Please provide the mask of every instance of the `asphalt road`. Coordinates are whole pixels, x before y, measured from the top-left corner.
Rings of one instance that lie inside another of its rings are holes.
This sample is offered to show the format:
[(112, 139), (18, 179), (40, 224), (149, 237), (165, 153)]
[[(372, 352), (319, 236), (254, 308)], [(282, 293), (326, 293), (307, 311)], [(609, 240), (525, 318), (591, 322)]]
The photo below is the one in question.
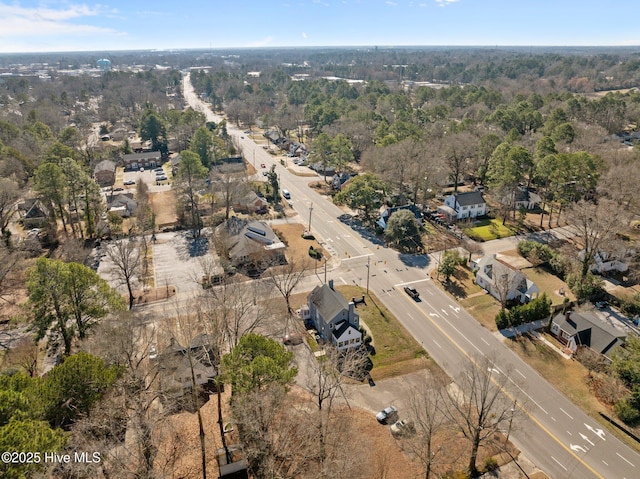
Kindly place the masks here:
[[(432, 283), (427, 274), (437, 260), (437, 256), (419, 256), (403, 255), (374, 243), (338, 219), (343, 212), (306, 186), (310, 179), (294, 176), (278, 163), (276, 167), (282, 186), (291, 192), (293, 206), (304, 219), (309, 215), (309, 206), (313, 204), (312, 231), (342, 262), (340, 269), (332, 272), (333, 279), (347, 283), (351, 280), (369, 286), (444, 370), (455, 379), (470, 358), (484, 356), (494, 360), (491, 375), (508, 375), (508, 381), (504, 391), (523, 413), (524, 419), (515, 424), (510, 437), (519, 448), (552, 478), (640, 478), (640, 455), (606, 431), (542, 378), (503, 344), (501, 340), (478, 324), (474, 318)], [(274, 164), (273, 158), (231, 125), (228, 132), (240, 143), (247, 158), (255, 157), (257, 163)], [(221, 119), (211, 113), (193, 93), (188, 76), (185, 76), (185, 96), (190, 104), (216, 122)], [(402, 291), (405, 284), (412, 284), (420, 293), (423, 301), (415, 302)]]

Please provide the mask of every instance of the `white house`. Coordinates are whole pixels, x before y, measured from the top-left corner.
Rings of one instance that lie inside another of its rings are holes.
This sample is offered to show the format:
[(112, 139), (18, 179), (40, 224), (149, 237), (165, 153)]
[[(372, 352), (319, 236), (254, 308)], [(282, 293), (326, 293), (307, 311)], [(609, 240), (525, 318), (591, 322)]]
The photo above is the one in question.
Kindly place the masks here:
[(499, 257), (495, 254), (492, 255), (486, 255), (475, 263), (475, 269), (477, 269), (476, 278), (475, 282), (499, 301), (508, 300), (518, 300), (523, 303), (537, 297), (540, 289), (520, 271)]
[(539, 206), (541, 202), (541, 197), (537, 193), (533, 192), (526, 188), (522, 187), (515, 190), (514, 195), (514, 209), (519, 210), (522, 208), (529, 210), (535, 209)]
[[(590, 266), (591, 271), (596, 274), (600, 274), (607, 273), (612, 271), (617, 272), (624, 272), (628, 271), (630, 258), (635, 254), (635, 250), (625, 250), (625, 251), (614, 253), (608, 253), (604, 251), (599, 251), (594, 255), (593, 262)], [(580, 260), (584, 260), (584, 249), (577, 254)]]
[(473, 218), (485, 215), (487, 211), (486, 203), (483, 197), (482, 192), (478, 191), (468, 191), (470, 192), (455, 193), (445, 198), (445, 205), (455, 210), (457, 216), (457, 220), (468, 218)]
[(359, 316), (355, 311), (355, 304), (346, 300), (342, 294), (334, 290), (332, 279), (327, 284), (316, 286), (308, 296), (308, 314), (320, 336), (324, 341), (332, 344), (339, 350), (344, 350), (361, 346), (362, 342), (362, 335), (359, 329)]

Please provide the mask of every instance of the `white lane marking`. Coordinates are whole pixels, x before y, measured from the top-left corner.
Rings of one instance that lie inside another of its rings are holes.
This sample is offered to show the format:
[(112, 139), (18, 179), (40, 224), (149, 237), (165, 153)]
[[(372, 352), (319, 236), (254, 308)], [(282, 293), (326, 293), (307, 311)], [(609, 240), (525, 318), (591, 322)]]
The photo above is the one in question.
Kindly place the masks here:
[(340, 277), (340, 279), (343, 283), (343, 284), (347, 285), (345, 284), (349, 284), (343, 279), (345, 278)]
[(454, 307), (454, 306), (450, 304), (449, 307), (453, 310), (456, 315), (459, 313), (460, 309), (460, 307)]
[(357, 256), (353, 256), (348, 258), (346, 258), (341, 261), (347, 261), (361, 258), (371, 256), (373, 255), (373, 253), (370, 253), (361, 255)]
[(574, 435), (569, 431), (568, 430), (566, 431), (570, 436)]
[(573, 420), (574, 418), (562, 408), (559, 408), (561, 411), (571, 419)]
[(550, 456), (551, 458), (552, 459), (561, 467), (566, 471), (567, 471), (567, 468), (565, 466), (552, 456)]
[(635, 465), (618, 453), (616, 451), (616, 455), (618, 456), (626, 462), (633, 467), (635, 467)]
[(442, 346), (435, 340), (433, 340), (434, 343), (441, 349), (442, 349)]
[(441, 310), (444, 314), (448, 316), (448, 312), (444, 309), (441, 309)]
[(488, 346), (490, 346), (489, 342), (484, 339), (485, 338), (479, 338)]
[(595, 444), (589, 440), (589, 438), (585, 435), (581, 433), (579, 433), (582, 439), (589, 443), (592, 446), (596, 445)]
[(577, 444), (571, 444), (570, 442), (570, 449), (574, 451), (575, 452), (579, 452), (586, 453), (587, 451), (587, 449)]
[(516, 368), (515, 371), (519, 374), (525, 379), (526, 379), (526, 376), (522, 373)]
[(407, 313), (407, 316), (413, 320), (414, 319), (412, 315), (411, 317), (411, 314)]
[[(394, 285), (394, 287), (402, 287), (408, 285), (424, 282), (428, 281), (428, 277), (427, 279), (423, 279), (407, 282), (399, 283)], [(366, 256), (368, 256), (367, 254)]]
[(429, 316), (434, 317), (439, 317), (439, 314), (435, 313), (429, 313)]
[(552, 415), (551, 418), (554, 422), (558, 422), (557, 421)]
[(597, 435), (603, 440), (607, 440), (605, 438), (605, 433), (602, 429), (598, 428), (597, 429), (585, 423), (584, 422), (585, 427)]
[(603, 464), (607, 466), (608, 466), (608, 463), (606, 461), (602, 460)]

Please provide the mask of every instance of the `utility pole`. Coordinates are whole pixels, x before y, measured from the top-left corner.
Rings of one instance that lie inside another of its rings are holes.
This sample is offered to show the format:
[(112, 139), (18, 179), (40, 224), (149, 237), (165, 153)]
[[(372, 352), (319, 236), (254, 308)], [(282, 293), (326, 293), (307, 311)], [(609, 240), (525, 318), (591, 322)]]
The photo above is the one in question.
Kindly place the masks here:
[(311, 223), (313, 207), (313, 203), (311, 203), (309, 210), (309, 217), (308, 228), (309, 234), (311, 231)]
[(369, 287), (370, 269), (370, 257), (367, 257), (367, 266), (366, 264), (367, 270), (367, 275), (366, 290), (367, 296), (369, 293)]

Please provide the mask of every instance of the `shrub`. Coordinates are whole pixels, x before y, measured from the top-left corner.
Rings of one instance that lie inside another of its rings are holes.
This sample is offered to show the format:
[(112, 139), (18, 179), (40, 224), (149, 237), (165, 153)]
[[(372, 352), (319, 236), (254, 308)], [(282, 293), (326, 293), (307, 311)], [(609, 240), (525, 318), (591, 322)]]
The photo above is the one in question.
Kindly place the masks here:
[(310, 246), (309, 249), (309, 256), (317, 260), (320, 260), (322, 257), (322, 252), (320, 249), (316, 249), (312, 246)]
[(489, 472), (497, 470), (499, 466), (497, 460), (493, 457), (487, 457), (484, 462), (484, 468), (485, 472)]
[(549, 316), (551, 309), (551, 301), (544, 292), (543, 295), (536, 298), (526, 304), (515, 306), (509, 310), (502, 310), (497, 314), (495, 319), (498, 329), (503, 329), (509, 327), (527, 323)]
[(640, 418), (640, 411), (634, 408), (627, 399), (622, 399), (615, 404), (614, 409), (620, 420), (629, 425), (634, 425)]

